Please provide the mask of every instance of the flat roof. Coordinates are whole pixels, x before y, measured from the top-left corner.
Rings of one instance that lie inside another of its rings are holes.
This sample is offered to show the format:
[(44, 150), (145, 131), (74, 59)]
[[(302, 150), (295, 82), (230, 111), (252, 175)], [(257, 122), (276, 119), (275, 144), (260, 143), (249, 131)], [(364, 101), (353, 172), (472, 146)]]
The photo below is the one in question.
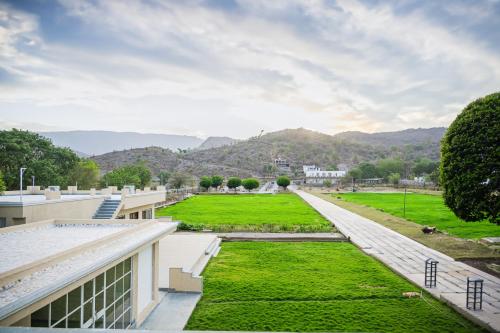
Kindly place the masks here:
[[(23, 197), (22, 204), (23, 206), (57, 202), (66, 201), (86, 200), (88, 199), (105, 197), (102, 195), (78, 194), (70, 195), (72, 194), (63, 194), (60, 198), (51, 200), (46, 199), (45, 195), (41, 194), (24, 194)], [(0, 206), (21, 206), (21, 197), (18, 193), (14, 195), (0, 195)], [(120, 200), (122, 195), (112, 195), (111, 197), (114, 199)]]
[(175, 231), (177, 223), (159, 222), (155, 220), (56, 220), (50, 221), (38, 222), (20, 226), (4, 228), (0, 234), (0, 269), (0, 320), (5, 318), (43, 298), (61, 289), (120, 258), (126, 256), (142, 246)]

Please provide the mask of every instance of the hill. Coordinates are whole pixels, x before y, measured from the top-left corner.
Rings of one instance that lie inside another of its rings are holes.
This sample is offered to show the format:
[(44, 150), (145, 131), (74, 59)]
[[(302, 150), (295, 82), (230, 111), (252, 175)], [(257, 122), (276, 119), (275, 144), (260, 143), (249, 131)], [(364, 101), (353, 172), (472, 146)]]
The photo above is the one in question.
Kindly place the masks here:
[(60, 132), (40, 132), (39, 134), (51, 139), (56, 146), (68, 147), (78, 152), (82, 155), (96, 155), (133, 148), (142, 148), (154, 146), (175, 150), (180, 149), (190, 149), (198, 147), (204, 141), (197, 137), (192, 136), (161, 134), (145, 134), (133, 132), (94, 131), (62, 131)]
[(215, 148), (223, 146), (230, 145), (238, 141), (238, 140), (228, 137), (209, 137), (197, 148), (200, 149), (208, 149)]
[[(303, 164), (315, 164), (324, 168), (334, 165), (344, 164), (348, 167), (364, 161), (374, 161), (385, 158), (400, 158), (409, 161), (424, 157), (433, 160), (439, 159), (439, 142), (441, 138), (433, 130), (421, 129), (383, 133), (378, 133), (373, 140), (373, 135), (359, 132), (348, 132), (333, 136), (304, 129), (288, 129), (236, 142), (230, 145), (200, 150), (192, 150), (182, 153), (175, 153), (169, 150), (158, 148), (144, 148), (111, 153), (93, 157), (105, 172), (117, 166), (143, 161), (151, 168), (154, 174), (158, 174), (160, 170), (173, 171), (183, 171), (197, 176), (219, 174), (226, 176), (236, 175), (241, 177), (256, 176), (264, 176), (272, 167), (275, 158), (282, 158), (289, 161), (293, 173), (300, 173)], [(411, 141), (404, 138), (406, 133), (412, 134)], [(368, 144), (366, 140), (371, 140), (372, 144)]]

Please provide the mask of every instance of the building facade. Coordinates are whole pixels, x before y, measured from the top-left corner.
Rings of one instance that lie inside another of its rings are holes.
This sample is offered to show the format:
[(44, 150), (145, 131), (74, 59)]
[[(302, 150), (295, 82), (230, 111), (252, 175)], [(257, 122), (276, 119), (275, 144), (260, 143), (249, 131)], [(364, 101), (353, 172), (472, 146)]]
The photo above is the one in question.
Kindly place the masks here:
[[(32, 223), (0, 230), (0, 257), (0, 326), (48, 327), (61, 328), (93, 328), (124, 329), (138, 327), (158, 303), (159, 257), (159, 240), (176, 230), (176, 223), (167, 223), (154, 220), (76, 220), (57, 219)], [(12, 261), (7, 259), (12, 253), (16, 254)]]
[(314, 165), (304, 165), (303, 169), (305, 176), (304, 183), (310, 185), (315, 185), (319, 186), (324, 185), (325, 181), (329, 181), (333, 186), (339, 183), (341, 178), (345, 177), (348, 171), (340, 170), (322, 170)]

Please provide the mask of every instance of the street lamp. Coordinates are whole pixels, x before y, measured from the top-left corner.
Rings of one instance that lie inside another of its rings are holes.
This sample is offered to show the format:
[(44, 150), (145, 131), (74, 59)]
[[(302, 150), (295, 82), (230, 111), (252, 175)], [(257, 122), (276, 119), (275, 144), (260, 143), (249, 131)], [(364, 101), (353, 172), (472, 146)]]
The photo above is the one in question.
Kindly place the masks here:
[(20, 198), (21, 204), (23, 201), (23, 177), (24, 171), (28, 168), (21, 167), (20, 170)]

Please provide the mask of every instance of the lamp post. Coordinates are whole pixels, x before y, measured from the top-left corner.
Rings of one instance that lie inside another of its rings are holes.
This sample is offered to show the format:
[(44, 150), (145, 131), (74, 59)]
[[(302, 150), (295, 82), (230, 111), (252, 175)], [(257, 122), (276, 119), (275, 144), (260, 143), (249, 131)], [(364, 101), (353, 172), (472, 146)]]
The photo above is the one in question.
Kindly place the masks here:
[(35, 177), (33, 174), (32, 179), (32, 186), (34, 189), (35, 183)]
[(21, 167), (20, 170), (20, 198), (21, 204), (23, 201), (23, 177), (24, 171), (28, 168)]

